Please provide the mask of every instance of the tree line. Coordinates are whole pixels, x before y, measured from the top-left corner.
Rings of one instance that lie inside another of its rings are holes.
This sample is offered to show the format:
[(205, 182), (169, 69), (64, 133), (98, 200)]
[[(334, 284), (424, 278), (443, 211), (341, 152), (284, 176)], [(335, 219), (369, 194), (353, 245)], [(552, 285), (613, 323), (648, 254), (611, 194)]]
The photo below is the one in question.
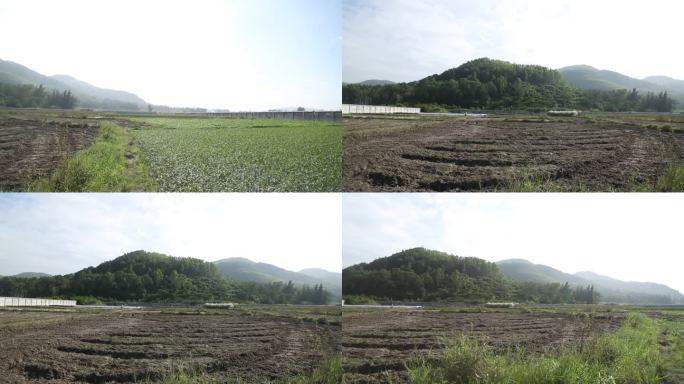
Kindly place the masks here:
[(343, 84), (343, 104), (391, 105), (420, 107), (426, 111), (443, 111), (467, 109), (500, 110), (521, 110), (538, 111), (565, 108), (604, 111), (650, 111), (671, 112), (675, 104), (667, 92), (640, 94), (636, 89), (603, 91), (579, 89), (568, 85), (558, 71), (535, 65), (520, 65), (498, 60), (483, 58), (468, 62), (460, 66), (415, 82), (381, 85)]
[(575, 287), (568, 284), (553, 283), (545, 284), (529, 282), (515, 282), (505, 278), (496, 264), (478, 258), (453, 256), (446, 253), (422, 248), (416, 248), (400, 252), (389, 257), (378, 259), (370, 263), (362, 263), (343, 269), (343, 294), (345, 298), (352, 297), (356, 300), (363, 296), (381, 300), (416, 301), (447, 301), (465, 303), (481, 303), (491, 301), (508, 301), (551, 304), (562, 303), (597, 303), (600, 299), (600, 295), (593, 286)]
[(278, 282), (263, 283), (253, 282), (239, 282), (236, 297), (239, 302), (267, 304), (310, 304), (319, 305), (331, 302), (332, 298), (331, 293), (324, 288), (322, 284), (317, 284), (312, 287), (306, 284), (300, 286), (296, 285), (289, 281), (288, 283)]
[(70, 90), (61, 92), (56, 90), (48, 91), (41, 85), (37, 87), (29, 84), (14, 84), (0, 83), (0, 106), (20, 108), (49, 108), (72, 109), (76, 106), (77, 100), (72, 94)]
[(225, 278), (214, 264), (193, 258), (180, 258), (141, 251), (136, 251), (93, 267), (84, 269), (73, 274), (34, 278), (0, 277), (0, 296), (55, 298), (88, 298), (106, 302), (194, 303), (224, 301), (233, 301), (261, 303), (304, 304), (319, 304), (328, 302), (332, 295), (321, 284), (313, 287), (279, 283), (251, 283), (235, 282)]

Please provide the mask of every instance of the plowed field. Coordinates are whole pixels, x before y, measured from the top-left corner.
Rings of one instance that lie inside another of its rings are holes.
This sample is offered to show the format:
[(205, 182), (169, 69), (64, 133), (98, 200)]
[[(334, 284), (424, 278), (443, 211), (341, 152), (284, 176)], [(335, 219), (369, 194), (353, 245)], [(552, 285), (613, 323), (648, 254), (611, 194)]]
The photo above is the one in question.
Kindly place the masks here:
[(684, 160), (684, 132), (671, 124), (649, 125), (642, 122), (596, 120), (581, 118), (562, 119), (450, 118), (348, 118), (343, 121), (343, 190), (348, 191), (443, 191), (504, 190), (515, 180), (537, 179), (552, 183), (560, 190), (583, 190), (598, 191), (629, 190), (640, 184), (653, 184), (669, 164)]
[(345, 380), (350, 383), (386, 382), (386, 375), (390, 375), (394, 383), (407, 383), (406, 363), (417, 357), (428, 358), (438, 356), (443, 346), (443, 339), (463, 335), (481, 337), (497, 349), (521, 347), (530, 352), (551, 352), (564, 345), (583, 342), (597, 334), (619, 328), (623, 314), (604, 314), (594, 317), (574, 315), (570, 313), (508, 313), (504, 312), (462, 313), (420, 310), (379, 310), (374, 311), (343, 314), (343, 356)]
[(90, 383), (108, 383), (142, 381), (155, 381), (175, 367), (203, 372), (213, 378), (221, 380), (241, 378), (245, 382), (259, 382), (285, 379), (294, 375), (310, 373), (324, 357), (331, 355), (339, 346), (340, 325), (324, 325), (283, 316), (244, 314), (238, 311), (218, 314), (170, 314), (143, 311), (123, 312), (92, 315), (57, 314), (49, 312), (37, 313), (23, 312), (0, 312), (0, 324), (7, 324), (4, 328), (0, 327), (0, 382), (13, 383), (65, 383), (69, 382)]
[(28, 183), (36, 178), (48, 176), (56, 169), (60, 162), (68, 156), (92, 144), (99, 132), (97, 124), (90, 122), (74, 120), (69, 121), (20, 119), (14, 118), (0, 118), (0, 191), (23, 190)]

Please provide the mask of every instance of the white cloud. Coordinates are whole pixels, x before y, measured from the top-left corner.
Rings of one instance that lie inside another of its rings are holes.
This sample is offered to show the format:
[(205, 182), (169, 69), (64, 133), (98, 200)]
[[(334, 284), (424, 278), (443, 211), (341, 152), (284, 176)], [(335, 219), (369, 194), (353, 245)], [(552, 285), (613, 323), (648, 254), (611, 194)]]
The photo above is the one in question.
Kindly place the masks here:
[(26, 271), (34, 271), (52, 273), (68, 273), (112, 259), (126, 252), (142, 249), (178, 256), (189, 256), (211, 261), (229, 257), (245, 257), (252, 260), (270, 263), (292, 270), (314, 267), (337, 271), (341, 270), (341, 197), (337, 194), (239, 194), (5, 194), (0, 197), (0, 210), (3, 214), (0, 220), (0, 276)]
[(440, 250), (463, 256), (473, 256), (493, 261), (511, 258), (522, 258), (571, 273), (587, 270), (625, 280), (661, 282), (684, 292), (680, 272), (684, 266), (679, 245), (680, 230), (677, 219), (684, 214), (681, 196), (665, 194), (501, 194), (345, 194), (343, 198), (343, 265), (348, 266), (360, 262), (367, 262), (379, 257), (388, 256), (403, 249), (419, 246)]

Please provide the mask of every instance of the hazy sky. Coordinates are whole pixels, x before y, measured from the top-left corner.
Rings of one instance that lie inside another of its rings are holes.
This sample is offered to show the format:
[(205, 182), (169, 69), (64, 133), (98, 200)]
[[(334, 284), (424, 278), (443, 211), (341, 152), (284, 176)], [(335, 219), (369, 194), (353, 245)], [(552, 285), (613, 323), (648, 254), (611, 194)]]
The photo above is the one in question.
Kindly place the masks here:
[(46, 75), (67, 74), (97, 86), (133, 92), (150, 103), (179, 106), (257, 110), (294, 106), (339, 109), (341, 101), (341, 0), (204, 0), (200, 1), (174, 0), (59, 0), (0, 0), (0, 59), (14, 61)]
[(339, 194), (134, 194), (49, 194), (7, 193), (0, 196), (0, 275), (9, 275), (27, 271), (55, 274), (70, 273), (114, 258), (131, 251), (142, 249), (177, 256), (189, 256), (211, 261), (229, 257), (245, 257), (255, 261), (266, 262), (291, 270), (315, 267), (335, 271), (341, 271), (341, 198)]
[(368, 79), (384, 79), (396, 81), (412, 81), (446, 70), (478, 57), (487, 57), (525, 64), (537, 64), (555, 68), (577, 64), (586, 64), (640, 78), (653, 75), (666, 75), (684, 80), (684, 55), (679, 47), (682, 33), (681, 17), (684, 13), (684, 2), (677, 0), (475, 0), (345, 0), (343, 8), (343, 81), (356, 82)]
[(681, 195), (675, 194), (466, 194), (371, 194), (349, 193), (343, 195), (343, 267), (369, 261), (407, 249), (420, 246), (462, 256), (473, 256), (492, 261), (513, 258), (523, 258), (538, 264), (544, 264), (568, 273), (588, 270), (622, 280), (659, 282), (684, 292), (684, 281), (681, 276), (684, 264), (681, 242), (681, 219), (684, 215)]

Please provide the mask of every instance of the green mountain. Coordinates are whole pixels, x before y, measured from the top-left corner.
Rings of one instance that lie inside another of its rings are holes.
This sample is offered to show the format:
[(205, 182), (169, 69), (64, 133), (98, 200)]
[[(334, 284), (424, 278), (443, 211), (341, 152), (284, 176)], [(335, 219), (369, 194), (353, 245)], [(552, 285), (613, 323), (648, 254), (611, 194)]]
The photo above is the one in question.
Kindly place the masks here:
[(573, 99), (571, 89), (557, 71), (539, 66), (514, 64), (505, 61), (481, 58), (464, 63), (459, 66), (414, 82), (382, 85), (354, 84), (343, 84), (343, 102), (350, 104), (406, 105), (426, 107), (426, 105), (441, 105), (457, 108), (482, 108), (487, 109), (510, 108), (552, 108), (569, 104)]
[(23, 272), (15, 275), (10, 276), (12, 277), (21, 278), (35, 278), (48, 277), (52, 275), (44, 273), (36, 272)]
[(234, 296), (235, 286), (223, 277), (214, 264), (197, 259), (173, 257), (162, 254), (142, 251), (134, 251), (94, 267), (89, 267), (72, 274), (46, 277), (39, 279), (30, 279), (11, 277), (0, 278), (0, 295), (9, 296), (40, 297), (65, 297), (94, 296), (110, 301), (141, 302), (198, 302), (228, 300)]
[(633, 78), (627, 76), (613, 71), (605, 70), (600, 70), (590, 66), (584, 65), (578, 65), (561, 68), (558, 70), (567, 82), (576, 87), (586, 89), (608, 90), (619, 89), (631, 89), (635, 88), (638, 90), (656, 92), (663, 91), (663, 88), (655, 84), (646, 81)]
[(377, 259), (369, 263), (361, 263), (343, 269), (343, 295), (360, 295), (386, 299), (398, 300), (439, 301), (444, 300), (466, 302), (481, 302), (496, 298), (505, 298), (508, 294), (508, 285), (495, 264), (478, 258), (456, 256), (443, 252), (421, 248), (413, 248), (396, 253), (390, 256)]
[(678, 101), (684, 101), (684, 81), (678, 80), (663, 76), (654, 76), (643, 79), (637, 79), (613, 71), (605, 70), (600, 70), (587, 65), (577, 65), (561, 68), (558, 70), (566, 81), (577, 88), (599, 90), (636, 89), (642, 93), (650, 92), (657, 93), (666, 91)]
[(590, 285), (591, 281), (574, 275), (565, 273), (545, 265), (535, 264), (523, 259), (509, 259), (496, 262), (503, 275), (513, 280), (518, 281), (541, 283), (563, 283), (567, 282), (573, 285)]
[(535, 264), (523, 259), (511, 259), (500, 261), (496, 263), (505, 277), (519, 282), (554, 283), (568, 283), (573, 286), (593, 286), (601, 295), (601, 301), (610, 302), (636, 304), (665, 304), (684, 303), (684, 295), (666, 285), (646, 282), (630, 282), (622, 281), (590, 272), (579, 272), (575, 274), (568, 274), (545, 265)]
[(60, 91), (71, 90), (72, 94), (77, 98), (77, 106), (81, 108), (86, 108), (106, 110), (122, 110), (135, 111), (142, 110), (147, 108), (147, 102), (139, 97), (131, 93), (122, 91), (100, 88), (66, 75), (62, 75), (46, 76), (32, 70), (20, 64), (4, 60), (0, 60), (0, 83), (19, 84), (30, 84), (36, 86), (42, 85), (49, 90), (56, 90)]
[(664, 88), (670, 90), (674, 93), (684, 94), (684, 80), (680, 80), (671, 78), (666, 76), (651, 76), (644, 79), (646, 81), (650, 83), (655, 84)]
[(245, 258), (236, 257), (219, 260), (214, 262), (220, 272), (225, 276), (236, 281), (247, 282), (257, 282), (261, 283), (278, 282), (286, 283), (290, 281), (294, 284), (299, 285), (312, 285), (321, 284), (333, 294), (339, 296), (341, 295), (341, 274), (327, 271), (320, 269), (306, 269), (299, 272), (290, 271), (271, 264), (259, 262), (254, 262)]
[(627, 292), (651, 295), (659, 295), (668, 296), (679, 301), (683, 301), (684, 297), (680, 292), (666, 285), (657, 283), (647, 282), (623, 281), (591, 272), (587, 271), (583, 271), (575, 274), (575, 275), (590, 281), (596, 286), (606, 290)]
[[(608, 71), (600, 71), (590, 66), (575, 66), (563, 68), (559, 71), (536, 65), (526, 65), (485, 58), (478, 58), (442, 72), (412, 82), (392, 84), (343, 84), (342, 91), (343, 104), (352, 104), (415, 106), (429, 112), (443, 112), (467, 109), (547, 111), (551, 109), (573, 109), (614, 112), (627, 111), (671, 111), (673, 107), (672, 96), (682, 95), (668, 91), (670, 97), (659, 97), (658, 92), (666, 90), (661, 86)], [(634, 87), (641, 92), (629, 93)]]

